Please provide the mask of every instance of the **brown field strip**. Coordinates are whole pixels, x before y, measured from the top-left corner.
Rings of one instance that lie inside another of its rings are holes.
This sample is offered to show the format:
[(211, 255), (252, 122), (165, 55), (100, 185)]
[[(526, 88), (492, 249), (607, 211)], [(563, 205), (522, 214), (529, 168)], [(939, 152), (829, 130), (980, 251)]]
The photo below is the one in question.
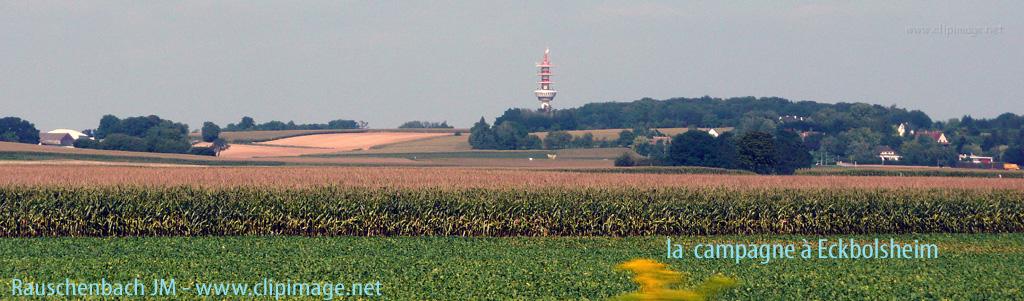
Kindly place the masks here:
[(879, 177), (712, 175), (644, 174), (590, 173), (513, 169), (438, 167), (219, 167), (197, 168), (60, 165), (0, 165), (0, 185), (108, 186), (131, 185), (228, 187), (247, 186), (303, 187), (329, 185), (363, 187), (434, 187), (489, 188), (574, 187), (609, 188), (625, 187), (646, 188), (680, 187), (699, 188), (800, 188), (823, 189), (846, 188), (1003, 189), (1024, 190), (1024, 179), (947, 178), (937, 177)]

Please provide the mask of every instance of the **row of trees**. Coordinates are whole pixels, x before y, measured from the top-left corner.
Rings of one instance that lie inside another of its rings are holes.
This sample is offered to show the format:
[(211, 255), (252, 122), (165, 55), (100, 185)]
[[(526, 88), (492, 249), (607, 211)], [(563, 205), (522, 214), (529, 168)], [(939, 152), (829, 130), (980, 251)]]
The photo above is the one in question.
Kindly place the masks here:
[(408, 121), (399, 126), (398, 128), (453, 128), (453, 126), (448, 125), (446, 121), (440, 122), (441, 123), (436, 122), (424, 121)]
[(239, 124), (231, 123), (224, 127), (224, 131), (259, 131), (282, 130), (313, 130), (336, 129), (357, 129), (366, 128), (369, 124), (363, 121), (347, 120), (343, 119), (333, 120), (325, 124), (297, 124), (293, 121), (286, 122), (277, 121), (273, 121), (257, 124), (253, 118), (246, 116), (240, 120)]
[[(213, 147), (193, 148), (188, 136), (188, 126), (184, 124), (162, 119), (156, 115), (133, 117), (121, 119), (113, 115), (105, 115), (101, 120), (98, 128), (94, 130), (85, 130), (84, 132), (94, 135), (95, 139), (87, 137), (81, 137), (74, 142), (73, 146), (79, 148), (147, 152), (174, 153), (190, 153), (204, 155), (216, 155), (216, 152), (228, 146), (224, 141), (215, 137), (220, 132), (218, 127), (216, 133), (210, 132), (209, 124), (216, 128), (216, 125), (208, 122), (204, 125), (204, 139), (209, 135), (214, 135), (213, 139), (208, 141), (215, 141)], [(32, 123), (16, 117), (0, 118), (0, 141), (36, 144), (40, 142), (39, 131)]]
[(578, 108), (559, 109), (553, 112), (538, 112), (527, 109), (509, 109), (496, 119), (495, 124), (511, 121), (519, 123), (532, 133), (555, 130), (571, 130), (627, 128), (692, 127), (739, 127), (744, 124), (757, 130), (770, 132), (776, 129), (760, 127), (766, 126), (771, 127), (777, 126), (781, 117), (793, 116), (802, 117), (783, 124), (785, 128), (800, 131), (816, 131), (828, 133), (836, 133), (852, 128), (866, 127), (879, 131), (887, 129), (893, 124), (907, 123), (918, 128), (930, 128), (933, 124), (933, 120), (921, 111), (861, 103), (844, 103), (830, 104), (807, 101), (794, 102), (786, 99), (774, 97), (766, 98), (744, 97), (722, 99), (704, 96), (700, 98), (678, 98), (659, 100), (647, 98), (631, 102), (590, 103)]
[(470, 130), (469, 144), (475, 149), (514, 150), (547, 149), (585, 148), (602, 147), (611, 147), (619, 145), (617, 141), (598, 140), (590, 132), (576, 137), (567, 131), (552, 131), (547, 133), (542, 140), (537, 134), (531, 134), (522, 126), (515, 122), (507, 122), (492, 127), (482, 117)]
[(539, 149), (543, 148), (543, 142), (537, 135), (529, 134), (525, 127), (515, 122), (507, 122), (491, 127), (482, 116), (481, 119), (470, 129), (469, 144), (475, 149), (491, 149), (510, 150)]
[(188, 137), (188, 126), (184, 124), (162, 119), (156, 115), (133, 117), (121, 119), (113, 115), (106, 115), (101, 118), (99, 126), (94, 132), (96, 140), (81, 138), (75, 141), (75, 148), (89, 148), (111, 150), (169, 153), (188, 153), (192, 146)]
[(716, 138), (703, 131), (691, 130), (673, 137), (670, 144), (660, 142), (637, 144), (637, 152), (648, 158), (633, 158), (628, 153), (616, 160), (616, 166), (648, 165), (695, 166), (748, 170), (761, 174), (791, 174), (800, 168), (809, 167), (814, 163), (809, 151), (805, 146), (798, 135), (789, 131), (780, 131), (773, 133), (753, 131), (737, 136), (730, 133), (721, 134)]

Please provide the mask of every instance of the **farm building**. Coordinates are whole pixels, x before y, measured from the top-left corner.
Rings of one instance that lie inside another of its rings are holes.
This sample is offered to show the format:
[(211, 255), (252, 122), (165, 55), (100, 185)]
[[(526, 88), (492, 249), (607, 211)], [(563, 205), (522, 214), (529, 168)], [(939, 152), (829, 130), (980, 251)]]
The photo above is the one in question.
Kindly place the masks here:
[(991, 157), (981, 156), (977, 156), (973, 154), (968, 155), (966, 154), (960, 154), (958, 158), (962, 161), (968, 161), (975, 164), (989, 164), (993, 162), (995, 158)]
[(40, 145), (45, 145), (60, 146), (71, 147), (75, 141), (70, 134), (66, 133), (40, 133)]
[(893, 149), (887, 146), (882, 146), (877, 149), (879, 154), (879, 158), (882, 160), (883, 164), (887, 161), (900, 161), (902, 157), (896, 153)]
[(76, 130), (66, 129), (57, 129), (55, 130), (50, 131), (47, 133), (54, 134), (60, 134), (65, 133), (70, 135), (73, 140), (76, 140), (82, 137), (84, 137), (92, 139), (89, 135)]

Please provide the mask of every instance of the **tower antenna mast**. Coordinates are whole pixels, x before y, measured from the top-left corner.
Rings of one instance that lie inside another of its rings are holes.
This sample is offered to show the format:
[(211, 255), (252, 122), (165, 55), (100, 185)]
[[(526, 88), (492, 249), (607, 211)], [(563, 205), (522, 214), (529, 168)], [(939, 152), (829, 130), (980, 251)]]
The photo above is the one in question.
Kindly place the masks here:
[(557, 92), (551, 88), (552, 81), (551, 78), (552, 74), (550, 69), (552, 65), (550, 63), (550, 49), (545, 49), (543, 60), (542, 62), (537, 64), (540, 70), (538, 75), (540, 76), (539, 89), (533, 92), (541, 103), (539, 111), (550, 112), (551, 108), (550, 102), (553, 100)]

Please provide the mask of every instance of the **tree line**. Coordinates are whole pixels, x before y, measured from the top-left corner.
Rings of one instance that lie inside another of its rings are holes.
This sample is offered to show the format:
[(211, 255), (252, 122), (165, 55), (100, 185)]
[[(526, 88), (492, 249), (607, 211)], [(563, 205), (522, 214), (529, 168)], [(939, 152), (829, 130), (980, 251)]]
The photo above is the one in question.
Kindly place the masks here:
[[(753, 131), (736, 136), (730, 131), (715, 137), (704, 131), (696, 130), (689, 130), (673, 137), (670, 143), (659, 141), (652, 143), (638, 143), (637, 153), (646, 157), (638, 158), (629, 153), (625, 153), (614, 161), (616, 166), (657, 165), (666, 166), (696, 166), (747, 170), (762, 174), (793, 174), (797, 169), (809, 167), (814, 163), (808, 148), (804, 146), (799, 136), (792, 132), (784, 130), (771, 133)], [(620, 134), (620, 139), (628, 136), (626, 130)]]
[(343, 119), (332, 120), (327, 123), (319, 124), (315, 123), (311, 124), (297, 124), (293, 121), (283, 122), (275, 120), (257, 124), (253, 118), (245, 116), (237, 123), (230, 123), (222, 129), (225, 131), (264, 131), (287, 130), (315, 130), (338, 129), (359, 129), (368, 127), (368, 122)]
[(553, 130), (578, 130), (624, 128), (682, 128), (694, 126), (711, 128), (728, 127), (737, 127), (741, 125), (756, 126), (767, 120), (776, 124), (780, 117), (793, 116), (805, 118), (787, 122), (786, 127), (797, 130), (811, 130), (828, 133), (837, 133), (850, 128), (865, 127), (880, 131), (892, 124), (908, 123), (915, 127), (926, 128), (932, 126), (933, 120), (921, 111), (861, 103), (842, 103), (830, 104), (811, 101), (792, 101), (777, 97), (757, 98), (753, 97), (715, 98), (706, 96), (699, 98), (676, 98), (661, 100), (646, 98), (630, 102), (614, 102), (590, 103), (577, 108), (569, 108), (546, 112), (515, 108), (507, 110), (494, 121), (496, 125), (510, 120), (521, 124), (530, 132), (543, 132)]
[(624, 144), (619, 140), (610, 141), (602, 139), (596, 139), (592, 133), (585, 133), (577, 137), (566, 131), (549, 131), (541, 139), (539, 135), (529, 133), (523, 126), (515, 122), (507, 122), (494, 126), (489, 125), (482, 116), (481, 119), (470, 130), (469, 144), (475, 149), (506, 150), (564, 149), (571, 148), (583, 148), (629, 146), (629, 144)]
[(188, 125), (167, 120), (155, 115), (132, 117), (121, 119), (114, 115), (106, 115), (101, 118), (99, 126), (91, 133), (95, 136), (95, 140), (83, 137), (75, 141), (74, 146), (78, 148), (86, 148), (127, 151), (169, 153), (188, 153), (192, 146), (188, 136)]
[(0, 119), (0, 141), (6, 142), (27, 143), (38, 144), (40, 139), (39, 131), (34, 124), (30, 122), (17, 117), (5, 117)]
[(398, 128), (408, 128), (412, 129), (419, 128), (455, 128), (450, 125), (445, 121), (438, 123), (439, 122), (421, 121), (409, 121), (400, 125)]

